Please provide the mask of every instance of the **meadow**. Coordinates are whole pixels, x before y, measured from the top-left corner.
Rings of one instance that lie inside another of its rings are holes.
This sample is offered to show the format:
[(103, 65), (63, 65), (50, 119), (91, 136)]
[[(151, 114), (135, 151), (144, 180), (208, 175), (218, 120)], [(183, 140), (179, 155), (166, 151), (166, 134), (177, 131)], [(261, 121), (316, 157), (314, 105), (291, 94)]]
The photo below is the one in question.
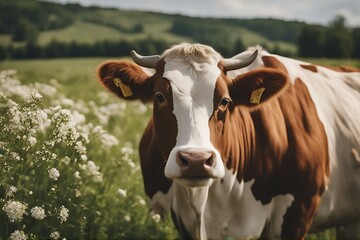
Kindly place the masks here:
[[(158, 216), (151, 217), (149, 213), (149, 201), (144, 193), (137, 150), (140, 137), (151, 115), (151, 106), (135, 102), (125, 103), (104, 90), (96, 81), (96, 66), (108, 59), (102, 58), (82, 58), (80, 59), (22, 60), (0, 62), (0, 175), (0, 223), (0, 239), (166, 239), (174, 239), (178, 237), (170, 218), (162, 219)], [(345, 64), (360, 67), (360, 60), (342, 60), (312, 59), (311, 62), (323, 65), (341, 65)], [(307, 239), (334, 239), (334, 231), (328, 231), (320, 235), (310, 235)]]
[(54, 60), (2, 62), (0, 66), (0, 122), (1, 126), (0, 141), (0, 169), (2, 177), (0, 181), (0, 239), (169, 239), (175, 239), (177, 235), (170, 220), (159, 221), (159, 216), (151, 217), (149, 213), (149, 202), (144, 193), (137, 151), (139, 139), (151, 112), (150, 107), (139, 103), (122, 103), (104, 90), (96, 81), (95, 68), (105, 59), (60, 59)]

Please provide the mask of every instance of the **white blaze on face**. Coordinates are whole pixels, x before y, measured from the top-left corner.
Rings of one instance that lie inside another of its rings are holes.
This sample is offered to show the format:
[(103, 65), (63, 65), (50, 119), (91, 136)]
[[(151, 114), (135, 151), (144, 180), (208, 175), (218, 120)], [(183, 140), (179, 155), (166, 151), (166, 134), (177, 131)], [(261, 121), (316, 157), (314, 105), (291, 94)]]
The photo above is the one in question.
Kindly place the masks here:
[(174, 109), (173, 112), (177, 121), (178, 133), (175, 147), (171, 152), (165, 168), (165, 175), (170, 178), (180, 177), (180, 170), (175, 159), (176, 155), (179, 150), (193, 149), (206, 150), (212, 151), (215, 155), (215, 166), (213, 170), (214, 175), (220, 177), (224, 176), (224, 167), (220, 155), (210, 141), (210, 131), (208, 123), (213, 111), (213, 99), (216, 82), (221, 73), (216, 61), (208, 63), (196, 63), (195, 67), (189, 64), (184, 62), (184, 60), (175, 58), (170, 61), (165, 63), (164, 73), (163, 77), (169, 80), (172, 89)]

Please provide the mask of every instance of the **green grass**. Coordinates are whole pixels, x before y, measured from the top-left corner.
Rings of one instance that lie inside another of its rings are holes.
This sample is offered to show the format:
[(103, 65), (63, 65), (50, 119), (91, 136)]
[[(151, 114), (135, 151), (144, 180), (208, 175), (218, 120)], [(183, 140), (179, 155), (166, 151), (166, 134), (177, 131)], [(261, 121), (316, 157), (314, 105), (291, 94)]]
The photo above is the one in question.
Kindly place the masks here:
[(72, 25), (63, 29), (41, 32), (38, 41), (40, 45), (46, 45), (51, 41), (55, 39), (62, 42), (69, 42), (74, 41), (80, 43), (93, 43), (97, 41), (110, 40), (118, 41), (121, 37), (121, 33), (111, 28), (81, 21), (77, 21)]
[(314, 58), (305, 58), (301, 60), (308, 62), (324, 66), (351, 66), (360, 69), (360, 59), (338, 59)]
[(62, 90), (68, 97), (78, 99), (92, 100), (93, 98), (90, 93), (95, 93), (103, 89), (96, 80), (96, 67), (107, 59), (103, 58), (74, 58), (72, 59), (52, 59), (26, 60), (6, 61), (0, 62), (0, 69), (16, 69), (19, 77), (24, 83), (30, 83), (35, 81), (45, 83), (52, 79), (57, 79), (63, 88)]

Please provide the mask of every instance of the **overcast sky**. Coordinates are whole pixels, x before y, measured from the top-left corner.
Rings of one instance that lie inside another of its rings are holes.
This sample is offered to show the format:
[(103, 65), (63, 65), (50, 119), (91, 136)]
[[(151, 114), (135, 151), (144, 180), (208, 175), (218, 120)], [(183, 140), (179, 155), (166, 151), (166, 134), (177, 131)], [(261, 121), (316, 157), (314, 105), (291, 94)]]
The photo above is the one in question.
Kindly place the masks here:
[(122, 9), (147, 10), (168, 13), (177, 13), (192, 16), (221, 17), (250, 18), (265, 18), (269, 17), (273, 18), (289, 20), (297, 20), (304, 21), (308, 23), (318, 23), (327, 25), (336, 15), (343, 15), (346, 19), (349, 26), (360, 26), (360, 0), (269, 0), (178, 0), (50, 0), (57, 2), (77, 2), (84, 6), (96, 5), (101, 6), (114, 7)]

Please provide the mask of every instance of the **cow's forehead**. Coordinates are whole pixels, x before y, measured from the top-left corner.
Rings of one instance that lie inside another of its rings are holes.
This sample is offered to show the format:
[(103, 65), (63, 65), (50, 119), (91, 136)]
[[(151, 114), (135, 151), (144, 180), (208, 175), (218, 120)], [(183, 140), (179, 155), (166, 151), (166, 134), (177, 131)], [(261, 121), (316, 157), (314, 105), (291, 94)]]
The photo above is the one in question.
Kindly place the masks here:
[(218, 64), (214, 59), (210, 59), (205, 62), (187, 62), (181, 58), (174, 58), (165, 62), (163, 77), (169, 80), (175, 94), (177, 93), (181, 95), (190, 95), (194, 97), (201, 95), (205, 93), (210, 94), (212, 98), (212, 96), (215, 88), (216, 82), (221, 73), (220, 68), (216, 65)]

